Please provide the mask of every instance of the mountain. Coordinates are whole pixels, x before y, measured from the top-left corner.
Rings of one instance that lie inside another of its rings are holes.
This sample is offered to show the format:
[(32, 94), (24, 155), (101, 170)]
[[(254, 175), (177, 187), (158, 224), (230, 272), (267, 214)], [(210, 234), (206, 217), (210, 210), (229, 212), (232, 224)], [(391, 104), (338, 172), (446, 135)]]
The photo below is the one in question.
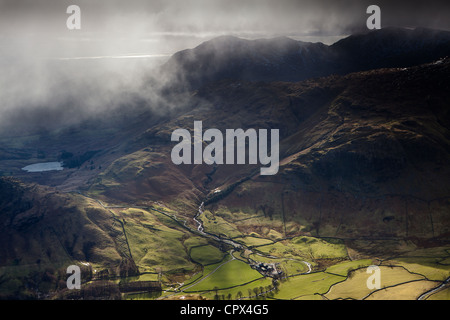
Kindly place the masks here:
[(119, 275), (135, 274), (137, 269), (130, 259), (125, 247), (120, 244), (123, 231), (119, 223), (115, 221), (113, 215), (97, 202), (77, 194), (60, 193), (48, 187), (26, 184), (11, 178), (0, 178), (0, 239), (3, 245), (0, 250), (0, 298), (36, 298), (36, 292), (53, 292), (66, 288), (66, 278), (65, 269), (70, 265), (81, 265), (84, 279), (96, 279), (100, 274)]
[(299, 81), (311, 78), (327, 76), (333, 74), (342, 74), (379, 68), (396, 67), (406, 67), (430, 62), (450, 54), (450, 32), (419, 28), (413, 30), (397, 28), (385, 28), (364, 34), (353, 35), (343, 39), (330, 46), (319, 43), (309, 43), (282, 37), (271, 39), (245, 40), (230, 36), (219, 37), (206, 42), (193, 49), (184, 50), (177, 53), (162, 67), (163, 72), (176, 75), (176, 79), (183, 82), (192, 88), (198, 88), (205, 84), (223, 79), (258, 81)]
[[(278, 106), (280, 121), (273, 127), (284, 126), (280, 173), (272, 177), (256, 176), (242, 183), (227, 197), (218, 201), (216, 206), (226, 206), (231, 211), (241, 208), (256, 211), (269, 209), (283, 217), (284, 229), (278, 230), (287, 237), (297, 235), (304, 228), (316, 236), (356, 239), (412, 239), (422, 245), (431, 239), (438, 243), (446, 243), (449, 238), (448, 208), (450, 191), (449, 178), (450, 143), (448, 102), (450, 98), (447, 82), (450, 72), (449, 60), (406, 69), (383, 69), (292, 85), (282, 85), (279, 101), (284, 101), (284, 108)], [(277, 122), (277, 117), (272, 114), (270, 119)], [(287, 122), (286, 118), (296, 119)]]
[[(450, 139), (449, 88), (450, 60), (443, 59), (433, 63), (409, 68), (392, 68), (353, 73), (345, 76), (333, 76), (295, 83), (271, 82), (222, 81), (205, 86), (196, 92), (192, 99), (192, 110), (163, 124), (153, 127), (141, 135), (138, 141), (147, 147), (118, 159), (102, 173), (91, 187), (91, 191), (127, 202), (133, 199), (148, 200), (160, 199), (180, 208), (188, 216), (194, 213), (200, 202), (207, 199), (212, 208), (224, 206), (232, 210), (249, 210), (256, 213), (266, 207), (292, 224), (292, 231), (284, 230), (285, 236), (295, 236), (305, 227), (311, 235), (347, 238), (383, 237), (387, 238), (408, 237), (448, 239), (449, 226), (446, 211), (450, 198)], [(170, 134), (177, 128), (193, 129), (194, 120), (203, 120), (203, 128), (217, 128), (223, 132), (229, 128), (280, 128), (280, 171), (274, 176), (254, 175), (255, 165), (184, 165), (176, 166), (171, 162), (170, 153), (174, 143), (170, 142)], [(226, 192), (215, 196), (208, 193), (216, 188)]]
[[(231, 37), (221, 37), (176, 54), (162, 69), (171, 81), (163, 93), (182, 106), (161, 114), (146, 112), (144, 107), (118, 110), (111, 122), (91, 120), (82, 124), (37, 135), (2, 138), (0, 170), (13, 178), (0, 177), (0, 298), (39, 298), (42, 292), (46, 298), (72, 297), (65, 289), (66, 267), (70, 264), (82, 265), (84, 285), (101, 280), (109, 280), (101, 296), (120, 297), (132, 287), (138, 291), (145, 281), (135, 281), (138, 275), (159, 283), (159, 295), (162, 283), (169, 292), (178, 284), (187, 282), (223, 259), (231, 247), (219, 238), (247, 243), (246, 251), (234, 246), (235, 260), (220, 265), (250, 267), (243, 262), (251, 262), (249, 251), (260, 254), (257, 259), (278, 257), (277, 261), (297, 275), (312, 270), (320, 272), (337, 263), (352, 263), (361, 257), (380, 261), (418, 250), (428, 256), (417, 260), (408, 256), (409, 267), (424, 273), (438, 270), (429, 279), (440, 281), (446, 280), (450, 229), (450, 85), (449, 32), (425, 30), (384, 29), (363, 35), (351, 36), (330, 46), (300, 42), (286, 38), (250, 41)], [(181, 128), (193, 131), (194, 121), (201, 121), (205, 129), (280, 129), (280, 167), (276, 176), (259, 175), (260, 165), (176, 165), (171, 161), (172, 131)], [(19, 169), (29, 163), (64, 160), (67, 168), (57, 172), (27, 173)], [(199, 219), (208, 233), (200, 234)], [(347, 268), (342, 277), (351, 275)], [(213, 292), (214, 285), (203, 292)], [(246, 284), (256, 279), (241, 281)]]
[[(249, 41), (231, 37), (221, 37), (203, 44), (195, 49), (182, 51), (174, 55), (164, 68), (180, 64), (181, 71), (173, 73), (177, 77), (187, 68), (192, 68), (190, 83), (208, 82), (189, 95), (182, 94), (183, 108), (161, 118), (145, 112), (127, 116), (120, 126), (108, 128), (106, 123), (62, 130), (38, 141), (42, 153), (60, 158), (68, 153), (77, 165), (60, 172), (30, 174), (8, 168), (15, 164), (25, 165), (32, 161), (44, 161), (31, 156), (35, 151), (35, 137), (28, 145), (21, 140), (22, 148), (10, 148), (1, 171), (9, 170), (22, 179), (52, 185), (63, 191), (78, 190), (91, 191), (107, 200), (129, 203), (162, 200), (182, 208), (185, 216), (189, 218), (209, 192), (217, 188), (235, 187), (243, 179), (247, 179), (256, 166), (226, 165), (222, 166), (194, 165), (176, 166), (171, 161), (171, 133), (178, 128), (192, 129), (195, 120), (202, 120), (205, 129), (252, 128), (280, 129), (280, 171), (273, 179), (275, 184), (268, 183), (268, 189), (283, 184), (316, 192), (327, 198), (328, 191), (353, 198), (383, 197), (389, 194), (422, 199), (445, 198), (449, 192), (445, 180), (448, 145), (448, 59), (408, 68), (404, 66), (445, 54), (450, 47), (445, 45), (450, 37), (448, 32), (423, 29), (409, 30), (388, 28), (362, 35), (351, 36), (331, 46), (298, 42), (287, 38)], [(395, 67), (293, 82), (294, 77), (308, 77), (297, 70), (313, 69), (315, 64), (325, 66), (324, 59), (340, 59), (341, 63), (330, 64), (341, 72), (390, 65)], [(290, 82), (270, 82), (264, 75), (278, 81), (289, 73)], [(15, 149), (32, 157), (25, 162), (18, 153), (9, 154)], [(363, 228), (353, 228), (354, 235), (367, 235)], [(278, 199), (273, 207), (276, 212), (282, 212)], [(320, 201), (305, 212), (312, 215)], [(299, 51), (307, 62), (298, 63)], [(253, 211), (268, 204), (251, 205)], [(397, 229), (391, 235), (407, 234)], [(294, 193), (299, 200), (306, 194)], [(295, 60), (299, 69), (292, 68)], [(221, 72), (229, 72), (231, 79)], [(176, 102), (178, 93), (171, 98)], [(317, 229), (316, 235), (324, 235)]]

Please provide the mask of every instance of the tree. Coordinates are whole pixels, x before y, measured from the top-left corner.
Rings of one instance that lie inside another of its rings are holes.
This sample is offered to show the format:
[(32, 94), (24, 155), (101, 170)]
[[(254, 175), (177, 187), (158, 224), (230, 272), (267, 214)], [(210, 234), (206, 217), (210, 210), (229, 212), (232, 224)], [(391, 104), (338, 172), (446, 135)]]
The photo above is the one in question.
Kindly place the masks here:
[(275, 279), (273, 279), (273, 283), (272, 281), (274, 287), (274, 291), (272, 292), (277, 293), (278, 293), (279, 289), (279, 281), (278, 281)]

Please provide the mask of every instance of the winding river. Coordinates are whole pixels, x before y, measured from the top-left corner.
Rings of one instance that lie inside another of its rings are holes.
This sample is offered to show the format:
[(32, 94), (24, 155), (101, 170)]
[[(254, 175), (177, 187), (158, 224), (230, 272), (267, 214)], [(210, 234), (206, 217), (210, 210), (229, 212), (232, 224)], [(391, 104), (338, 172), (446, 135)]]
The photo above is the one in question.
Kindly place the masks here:
[(213, 234), (208, 233), (204, 231), (204, 227), (202, 221), (198, 219), (204, 212), (203, 210), (204, 206), (204, 202), (202, 202), (199, 207), (196, 215), (193, 219), (197, 224), (197, 231), (203, 235), (214, 239), (218, 241), (226, 243), (233, 246), (236, 249), (241, 250), (239, 249), (244, 249), (243, 245), (232, 240), (219, 237)]
[[(204, 231), (203, 222), (199, 218), (204, 212), (204, 202), (202, 202), (199, 207), (197, 213), (193, 219), (196, 223), (198, 232), (205, 236), (213, 239), (230, 245), (234, 247), (234, 249), (239, 250), (246, 249), (255, 254), (263, 257), (275, 259), (280, 259), (280, 257), (271, 256), (267, 255), (263, 255), (257, 252), (254, 252), (240, 243), (236, 242), (231, 239), (222, 238), (210, 233)], [(308, 267), (308, 271), (304, 273), (307, 274), (312, 271), (312, 267), (310, 263), (306, 261), (301, 261)], [(290, 259), (293, 260), (295, 259)]]

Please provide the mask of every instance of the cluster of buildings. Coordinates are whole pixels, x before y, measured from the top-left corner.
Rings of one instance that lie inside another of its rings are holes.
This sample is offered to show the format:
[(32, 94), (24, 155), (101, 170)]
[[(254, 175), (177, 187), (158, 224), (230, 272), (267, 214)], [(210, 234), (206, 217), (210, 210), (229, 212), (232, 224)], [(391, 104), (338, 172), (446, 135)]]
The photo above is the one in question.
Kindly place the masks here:
[(251, 264), (251, 267), (259, 272), (263, 275), (268, 277), (277, 278), (281, 278), (284, 272), (278, 269), (279, 265), (278, 263), (271, 263), (255, 262)]

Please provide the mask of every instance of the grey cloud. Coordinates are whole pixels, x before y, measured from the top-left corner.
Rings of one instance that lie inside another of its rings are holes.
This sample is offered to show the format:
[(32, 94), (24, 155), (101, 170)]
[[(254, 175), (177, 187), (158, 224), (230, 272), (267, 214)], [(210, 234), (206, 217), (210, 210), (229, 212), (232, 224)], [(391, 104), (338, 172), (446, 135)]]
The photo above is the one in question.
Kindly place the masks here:
[(333, 33), (365, 26), (366, 15), (365, 10), (369, 4), (377, 4), (382, 8), (383, 20), (386, 25), (417, 24), (444, 29), (449, 28), (448, 16), (450, 5), (447, 1), (393, 1), (381, 0), (377, 1), (361, 0), (326, 1), (300, 0), (242, 0), (238, 1), (222, 0), (189, 0), (155, 1), (133, 0), (126, 1), (112, 0), (101, 0), (93, 1), (87, 0), (65, 1), (33, 0), (1, 0), (0, 5), (0, 13), (2, 29), (12, 31), (21, 29), (43, 31), (51, 33), (65, 33), (65, 9), (70, 4), (78, 4), (82, 9), (84, 29), (88, 33), (105, 32), (112, 34), (123, 34), (129, 36), (163, 31), (176, 32), (234, 31), (253, 30), (269, 32), (287, 32), (295, 30), (308, 32), (312, 30)]
[[(277, 35), (285, 35), (308, 41), (315, 36), (338, 36), (365, 28), (366, 9), (369, 4), (378, 4), (382, 10), (382, 26), (395, 25), (424, 26), (445, 29), (450, 29), (449, 1), (364, 1), (265, 0), (171, 0), (148, 1), (140, 0), (65, 0), (61, 1), (39, 0), (0, 0), (0, 126), (13, 118), (18, 119), (14, 112), (43, 108), (49, 110), (66, 110), (68, 120), (87, 117), (94, 113), (100, 113), (124, 102), (128, 94), (141, 95), (152, 106), (162, 103), (156, 89), (144, 86), (151, 72), (149, 59), (136, 60), (100, 59), (96, 61), (64, 61), (57, 58), (114, 56), (128, 54), (170, 54), (182, 49), (194, 46), (217, 35), (230, 34), (246, 37), (269, 37)], [(72, 4), (80, 5), (82, 16), (82, 30), (72, 32), (66, 28), (66, 7)]]

